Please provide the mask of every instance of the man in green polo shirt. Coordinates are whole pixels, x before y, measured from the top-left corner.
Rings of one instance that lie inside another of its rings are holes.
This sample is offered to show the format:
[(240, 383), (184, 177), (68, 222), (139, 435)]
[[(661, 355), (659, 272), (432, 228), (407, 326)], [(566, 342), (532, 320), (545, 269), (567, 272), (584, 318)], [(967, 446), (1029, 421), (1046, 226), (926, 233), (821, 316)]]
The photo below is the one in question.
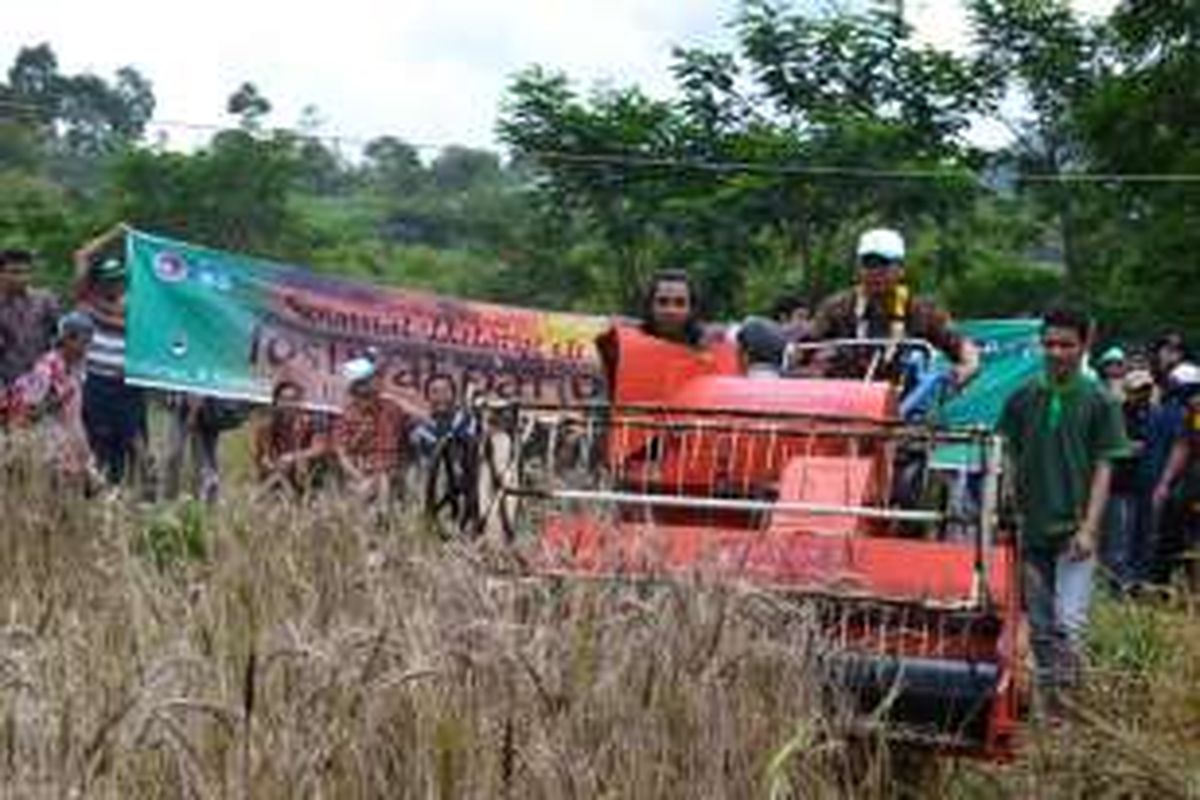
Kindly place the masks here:
[(1042, 342), (1045, 355), (1045, 372), (1015, 392), (1005, 404), (998, 429), (1005, 436), (1020, 527), (1026, 602), (1039, 686), (1048, 711), (1057, 713), (1059, 690), (1077, 682), (1081, 643), (1088, 615), (1099, 534), (1109, 494), (1112, 460), (1128, 450), (1119, 406), (1097, 381), (1086, 376), (1081, 369), (1092, 325), (1086, 315), (1061, 308), (1043, 316)]

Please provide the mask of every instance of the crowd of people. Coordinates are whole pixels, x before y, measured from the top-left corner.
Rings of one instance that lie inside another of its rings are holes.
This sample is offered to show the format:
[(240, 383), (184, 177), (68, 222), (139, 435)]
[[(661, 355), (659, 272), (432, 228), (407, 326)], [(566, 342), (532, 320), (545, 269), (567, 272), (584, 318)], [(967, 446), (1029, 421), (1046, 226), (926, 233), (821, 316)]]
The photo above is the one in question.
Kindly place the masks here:
[[(381, 391), (379, 357), (371, 350), (341, 365), (348, 400), (337, 415), (309, 409), (301, 384), (285, 380), (275, 385), (269, 405), (253, 410), (243, 401), (183, 392), (152, 392), (125, 379), (125, 267), (120, 257), (122, 229), (118, 226), (84, 245), (76, 254), (73, 304), (66, 310), (53, 293), (32, 285), (36, 256), (27, 250), (11, 249), (0, 252), (0, 428), (9, 441), (24, 441), (62, 487), (87, 495), (126, 485), (147, 499), (172, 498), (185, 493), (210, 502), (216, 499), (220, 485), (219, 443), (224, 432), (247, 425), (254, 474), (265, 489), (300, 495), (334, 483), (369, 500), (401, 497), (416, 469), (428, 465), (443, 440), (471, 436), (473, 421), (458, 404), (457, 385), (447, 374), (428, 378), (423, 405)], [(166, 426), (162, 454), (150, 445), (149, 406), (159, 403)]]
[[(1085, 314), (1060, 308), (1043, 316), (1044, 373), (1009, 396), (997, 425), (1007, 442), (1014, 510), (1021, 537), (1027, 606), (1040, 682), (1051, 687), (1072, 681), (1096, 573), (1118, 594), (1166, 585), (1180, 566), (1193, 581), (1200, 575), (1195, 554), (1200, 532), (1200, 368), (1191, 362), (1183, 334), (1167, 331), (1148, 347), (1111, 345), (1088, 365), (1096, 330)], [(125, 381), (125, 267), (120, 258), (121, 228), (113, 228), (77, 252), (73, 305), (66, 311), (52, 293), (33, 286), (34, 254), (16, 249), (0, 252), (0, 421), (9, 439), (29, 435), (57, 480), (86, 494), (124, 482), (155, 496), (174, 496), (184, 491), (211, 501), (219, 490), (218, 444), (223, 433), (244, 423), (249, 413), (244, 403), (183, 393), (161, 397), (169, 427), (165, 457), (156, 459), (149, 445), (146, 390)], [(905, 281), (905, 242), (898, 232), (879, 228), (862, 234), (856, 254), (857, 283), (815, 305), (796, 295), (781, 298), (770, 318), (752, 318), (737, 326), (718, 328), (702, 324), (700, 296), (686, 270), (657, 273), (647, 290), (643, 332), (691, 348), (732, 345), (743, 373), (751, 377), (864, 375), (897, 380), (878, 359), (879, 347), (835, 351), (821, 343), (925, 341), (942, 352), (953, 366), (949, 381), (961, 387), (981, 368), (978, 346), (956, 332), (946, 311), (911, 292)], [(253, 468), (262, 486), (298, 495), (333, 483), (370, 501), (403, 495), (406, 469), (430, 462), (444, 441), (474, 438), (476, 421), (461, 406), (452, 377), (434, 374), (425, 384), (423, 405), (383, 392), (380, 361), (370, 350), (342, 365), (347, 401), (336, 415), (309, 409), (302, 384), (278, 382), (269, 405), (250, 414)]]
[[(1182, 573), (1194, 589), (1200, 588), (1200, 368), (1191, 362), (1183, 334), (1169, 330), (1146, 347), (1111, 345), (1091, 365), (1087, 354), (1097, 338), (1094, 324), (1085, 312), (1061, 306), (1043, 314), (1041, 339), (1045, 371), (1008, 397), (997, 425), (1007, 446), (1008, 502), (1021, 544), (1024, 595), (1040, 697), (1051, 715), (1058, 712), (1062, 691), (1076, 684), (1096, 576), (1120, 596), (1159, 591)], [(916, 339), (932, 344), (954, 365), (951, 380), (960, 387), (970, 381), (981, 365), (978, 347), (955, 332), (948, 314), (932, 301), (912, 295), (904, 280), (904, 239), (892, 229), (864, 232), (857, 249), (857, 284), (814, 305), (801, 295), (783, 296), (769, 319), (751, 318), (733, 329), (746, 374), (778, 375), (784, 367), (796, 377), (873, 377), (897, 380), (899, 359), (878, 363), (889, 342)], [(699, 297), (685, 273), (670, 271), (657, 275), (648, 296), (643, 332), (691, 346), (705, 345), (705, 329), (699, 322)], [(830, 347), (831, 340), (869, 347)], [(788, 350), (801, 356), (782, 363)]]

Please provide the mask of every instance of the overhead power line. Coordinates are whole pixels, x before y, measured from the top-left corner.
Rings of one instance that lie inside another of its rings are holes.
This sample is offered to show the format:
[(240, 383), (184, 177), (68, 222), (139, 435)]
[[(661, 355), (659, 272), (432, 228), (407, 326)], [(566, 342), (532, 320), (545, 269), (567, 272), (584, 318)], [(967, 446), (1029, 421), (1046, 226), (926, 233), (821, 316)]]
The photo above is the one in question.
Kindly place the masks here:
[[(652, 170), (664, 169), (722, 174), (751, 174), (857, 180), (963, 182), (985, 185), (989, 183), (987, 176), (976, 171), (962, 168), (880, 168), (852, 165), (816, 165), (812, 164), (678, 158), (620, 153), (584, 153), (554, 150), (522, 151), (523, 157), (550, 163)], [(1069, 171), (1053, 173), (1020, 172), (1012, 175), (1011, 182), (1029, 184), (1200, 184), (1200, 173), (1131, 173)], [(283, 126), (270, 126), (262, 132), (283, 131), (304, 138), (363, 147), (379, 138), (337, 133), (324, 133)], [(240, 129), (235, 125), (153, 117), (146, 124), (147, 128), (216, 132)], [(0, 119), (8, 112), (44, 115), (58, 110), (29, 102), (0, 98)], [(449, 145), (413, 142), (396, 137), (415, 150), (441, 151)]]
[[(547, 161), (602, 166), (627, 166), (651, 169), (667, 168), (731, 174), (735, 173), (885, 180), (932, 180), (946, 182), (957, 180), (985, 183), (984, 176), (975, 171), (959, 168), (933, 169), (895, 169), (846, 166), (681, 159), (619, 154), (589, 154), (560, 151), (534, 151), (528, 155)], [(1015, 173), (1012, 181), (1029, 183), (1200, 183), (1200, 173), (1154, 173), (1142, 174), (1089, 172), (1077, 171), (1056, 173)]]
[[(314, 130), (305, 130), (292, 126), (273, 126), (266, 126), (262, 132), (284, 131), (304, 138), (360, 146), (364, 146), (381, 137), (368, 137), (354, 134), (332, 133), (324, 133)], [(241, 130), (236, 124), (213, 122), (191, 121), (157, 117), (147, 120), (145, 128), (175, 129), (213, 133), (230, 130)], [(9, 113), (19, 112), (25, 114), (27, 118), (40, 118), (44, 116), (59, 113), (60, 109), (33, 103), (0, 98), (0, 120)], [(442, 150), (446, 145), (416, 142), (401, 139), (405, 145), (417, 150)]]

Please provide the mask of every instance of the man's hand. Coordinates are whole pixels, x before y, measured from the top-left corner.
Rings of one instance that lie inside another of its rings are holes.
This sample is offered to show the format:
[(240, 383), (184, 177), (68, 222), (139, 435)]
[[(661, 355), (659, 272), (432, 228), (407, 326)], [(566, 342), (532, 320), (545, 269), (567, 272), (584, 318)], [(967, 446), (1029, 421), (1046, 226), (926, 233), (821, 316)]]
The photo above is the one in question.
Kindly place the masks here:
[(1069, 541), (1066, 553), (1068, 558), (1073, 561), (1082, 561), (1092, 557), (1096, 552), (1098, 539), (1096, 531), (1085, 525), (1081, 527)]
[(981, 363), (981, 357), (978, 347), (970, 339), (963, 339), (957, 362), (951, 371), (956, 387), (964, 387), (978, 373)]
[(971, 381), (977, 372), (977, 368), (973, 365), (960, 364), (952, 368), (951, 373), (951, 377), (955, 388), (961, 388)]
[(1170, 497), (1171, 491), (1170, 485), (1166, 483), (1159, 483), (1155, 488), (1152, 495), (1152, 504), (1155, 509), (1161, 509), (1166, 503)]

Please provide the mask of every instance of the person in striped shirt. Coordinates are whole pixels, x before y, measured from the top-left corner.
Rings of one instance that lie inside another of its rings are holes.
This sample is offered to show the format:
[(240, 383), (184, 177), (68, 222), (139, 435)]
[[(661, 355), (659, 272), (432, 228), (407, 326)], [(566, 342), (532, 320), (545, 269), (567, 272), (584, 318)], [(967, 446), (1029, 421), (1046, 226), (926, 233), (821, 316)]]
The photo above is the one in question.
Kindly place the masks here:
[(125, 382), (125, 267), (118, 258), (107, 257), (97, 261), (98, 253), (109, 251), (124, 231), (118, 226), (86, 245), (76, 254), (77, 272), (81, 279), (78, 290), (78, 308), (92, 319), (96, 329), (87, 356), (87, 379), (84, 385), (84, 420), (92, 450), (107, 479), (115, 484), (130, 476), (147, 451), (146, 403), (143, 389)]

